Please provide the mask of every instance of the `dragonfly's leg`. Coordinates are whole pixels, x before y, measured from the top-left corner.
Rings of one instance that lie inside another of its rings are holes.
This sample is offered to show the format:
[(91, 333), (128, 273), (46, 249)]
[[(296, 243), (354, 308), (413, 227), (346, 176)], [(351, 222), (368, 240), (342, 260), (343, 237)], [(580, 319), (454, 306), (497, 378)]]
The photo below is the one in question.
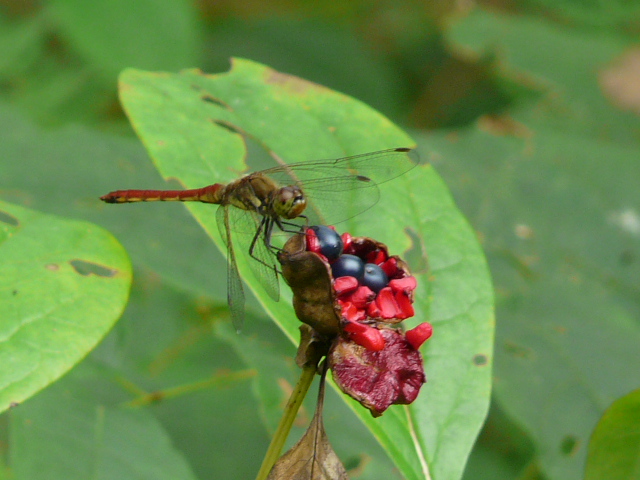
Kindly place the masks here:
[(288, 233), (301, 233), (308, 228), (308, 217), (301, 215), (296, 218), (304, 218), (305, 222), (304, 226), (291, 222), (284, 221), (280, 219), (276, 219), (277, 224), (281, 231)]
[[(264, 240), (268, 248), (274, 248), (266, 242), (270, 242), (270, 238), (272, 227), (272, 223), (271, 218), (267, 216), (263, 216), (261, 221), (255, 234), (252, 240), (249, 250), (249, 255), (254, 259), (264, 265), (270, 268), (274, 267), (273, 265), (266, 262), (254, 254), (257, 242), (258, 242), (261, 236), (264, 236)], [(260, 235), (264, 232), (264, 235)]]
[(266, 216), (262, 216), (261, 219), (260, 223), (252, 239), (250, 246), (249, 253), (251, 257), (259, 261), (261, 260), (255, 256), (254, 253), (256, 243), (261, 236), (262, 231), (264, 230), (265, 222), (266, 222), (268, 218)]
[(277, 219), (271, 219), (267, 226), (267, 231), (264, 237), (267, 248), (276, 254), (283, 251), (283, 248), (277, 246), (271, 243), (272, 234), (273, 232), (273, 228), (274, 224), (278, 224), (279, 228), (283, 231), (280, 221)]

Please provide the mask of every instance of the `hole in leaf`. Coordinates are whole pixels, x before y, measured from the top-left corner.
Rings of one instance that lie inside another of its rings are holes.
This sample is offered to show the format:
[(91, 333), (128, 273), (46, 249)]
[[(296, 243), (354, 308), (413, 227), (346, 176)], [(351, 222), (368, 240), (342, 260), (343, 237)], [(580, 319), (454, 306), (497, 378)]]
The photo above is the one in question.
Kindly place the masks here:
[(6, 223), (12, 226), (16, 227), (20, 225), (20, 224), (19, 220), (15, 217), (5, 212), (1, 211), (0, 212), (0, 222)]
[(566, 435), (562, 440), (560, 449), (562, 454), (566, 456), (573, 456), (578, 450), (579, 444), (579, 440), (575, 436), (571, 435)]
[(233, 133), (242, 135), (243, 133), (239, 128), (230, 123), (223, 120), (213, 119), (211, 119), (211, 122)]
[(488, 363), (488, 359), (486, 355), (482, 354), (478, 354), (474, 355), (473, 360), (474, 365), (479, 366), (483, 366), (487, 364)]
[(215, 105), (230, 111), (232, 110), (230, 106), (221, 100), (214, 97), (209, 94), (204, 94), (200, 97), (204, 102), (209, 103)]
[(426, 273), (428, 270), (428, 258), (424, 244), (419, 236), (413, 228), (405, 228), (405, 232), (410, 238), (412, 245), (405, 253), (405, 259), (408, 263), (412, 273)]
[(98, 264), (81, 260), (73, 260), (69, 262), (76, 272), (83, 276), (87, 276), (94, 275), (102, 277), (111, 277), (116, 276), (117, 270), (107, 268)]

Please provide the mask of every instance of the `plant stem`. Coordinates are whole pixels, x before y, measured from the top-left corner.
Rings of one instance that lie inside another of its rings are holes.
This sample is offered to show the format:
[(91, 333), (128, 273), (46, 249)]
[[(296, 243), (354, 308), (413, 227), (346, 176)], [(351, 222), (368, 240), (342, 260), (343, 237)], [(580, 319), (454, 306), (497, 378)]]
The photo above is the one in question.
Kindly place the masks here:
[(270, 444), (258, 474), (255, 480), (266, 480), (273, 466), (279, 458), (282, 448), (287, 438), (298, 411), (306, 395), (316, 373), (317, 369), (316, 365), (307, 365), (303, 369), (297, 384), (289, 399), (279, 424)]

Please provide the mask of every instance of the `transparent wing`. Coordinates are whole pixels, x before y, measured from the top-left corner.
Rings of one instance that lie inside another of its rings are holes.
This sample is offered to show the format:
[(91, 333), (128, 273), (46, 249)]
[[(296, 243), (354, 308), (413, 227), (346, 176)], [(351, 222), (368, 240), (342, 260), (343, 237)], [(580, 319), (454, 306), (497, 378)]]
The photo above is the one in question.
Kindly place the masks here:
[(266, 245), (264, 239), (265, 230), (261, 226), (264, 218), (255, 212), (248, 211), (231, 207), (229, 211), (229, 220), (230, 226), (236, 246), (248, 257), (248, 262), (253, 274), (271, 298), (278, 302), (279, 299), (279, 284), (276, 265), (276, 257)]
[(280, 166), (259, 172), (272, 178), (281, 186), (294, 184), (301, 187), (310, 205), (305, 212), (311, 223), (335, 224), (359, 214), (375, 205), (379, 199), (378, 185), (404, 174), (416, 166), (419, 160), (416, 150), (405, 148), (396, 148), (330, 160), (319, 160)]
[(244, 292), (241, 280), (239, 274), (229, 226), (229, 210), (236, 210), (233, 207), (219, 206), (216, 215), (217, 225), (221, 236), (224, 241), (227, 248), (227, 299), (231, 314), (233, 325), (239, 333), (244, 323), (245, 312), (244, 308), (245, 302)]

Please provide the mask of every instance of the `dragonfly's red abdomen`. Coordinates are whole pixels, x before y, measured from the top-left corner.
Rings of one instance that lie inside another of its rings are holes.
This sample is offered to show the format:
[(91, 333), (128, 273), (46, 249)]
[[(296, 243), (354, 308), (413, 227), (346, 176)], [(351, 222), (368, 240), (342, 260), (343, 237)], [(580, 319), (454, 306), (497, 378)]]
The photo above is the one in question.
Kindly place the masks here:
[(109, 193), (99, 198), (106, 203), (127, 203), (157, 201), (197, 201), (205, 203), (219, 204), (221, 200), (221, 193), (224, 185), (218, 183), (201, 188), (186, 190), (120, 190)]

